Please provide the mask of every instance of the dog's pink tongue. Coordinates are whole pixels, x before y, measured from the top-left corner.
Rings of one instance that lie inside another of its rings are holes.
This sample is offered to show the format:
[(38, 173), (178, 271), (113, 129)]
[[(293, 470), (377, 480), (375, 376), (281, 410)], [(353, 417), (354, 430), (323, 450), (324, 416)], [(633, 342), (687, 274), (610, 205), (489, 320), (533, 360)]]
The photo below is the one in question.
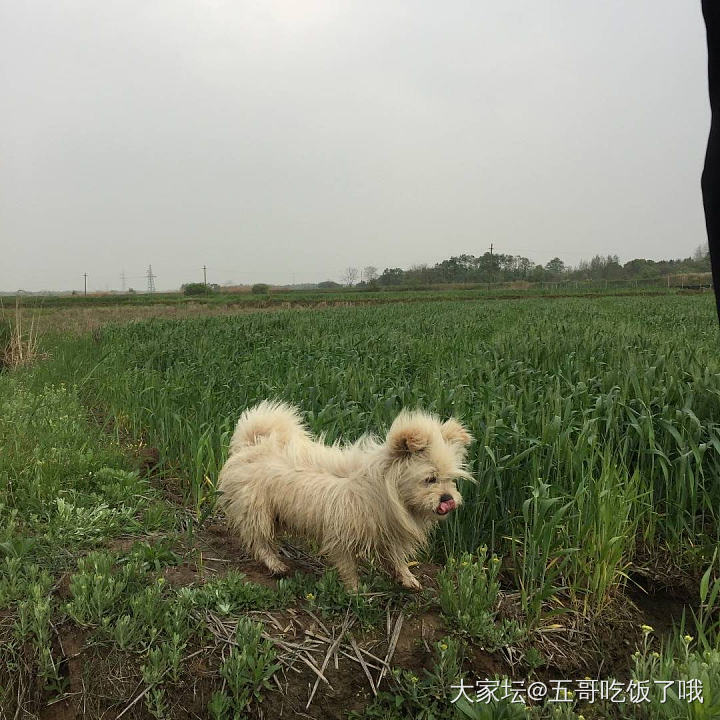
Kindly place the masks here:
[(451, 499), (451, 500), (441, 502), (437, 509), (438, 514), (445, 515), (456, 507), (455, 501)]

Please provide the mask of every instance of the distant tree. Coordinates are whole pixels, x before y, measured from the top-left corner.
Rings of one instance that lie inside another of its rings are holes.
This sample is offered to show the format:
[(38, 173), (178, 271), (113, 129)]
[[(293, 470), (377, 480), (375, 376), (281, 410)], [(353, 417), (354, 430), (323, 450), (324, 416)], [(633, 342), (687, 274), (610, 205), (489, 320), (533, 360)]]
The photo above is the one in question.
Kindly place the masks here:
[(598, 279), (603, 278), (607, 261), (605, 257), (596, 254), (590, 261), (589, 266), (589, 273), (592, 279)]
[(344, 284), (348, 286), (352, 286), (355, 284), (358, 274), (357, 268), (353, 267), (347, 267), (343, 275)]
[(185, 296), (196, 296), (208, 294), (210, 292), (211, 292), (210, 288), (203, 283), (199, 283), (188, 283), (181, 286), (181, 290)]
[(655, 261), (638, 258), (627, 262), (623, 267), (623, 272), (627, 277), (640, 279), (656, 277), (660, 274)]
[(528, 258), (524, 257), (519, 257), (517, 264), (518, 271), (521, 278), (527, 278), (532, 268), (532, 262)]
[[(379, 286), (416, 286), (443, 283), (510, 281), (520, 279), (535, 282), (556, 280), (560, 277), (575, 280), (612, 280), (654, 278), (670, 274), (689, 273), (704, 273), (710, 271), (709, 256), (701, 256), (702, 248), (698, 248), (691, 258), (657, 261), (638, 258), (621, 265), (617, 255), (597, 255), (589, 260), (580, 260), (576, 267), (570, 267), (559, 258), (554, 258), (544, 267), (533, 263), (529, 258), (498, 253), (485, 253), (480, 256), (465, 254), (450, 257), (431, 266), (419, 264), (406, 269), (396, 268), (386, 268), (377, 280)], [(370, 283), (363, 281), (361, 287), (368, 290)]]
[(559, 258), (555, 257), (546, 264), (545, 269), (549, 272), (554, 275), (560, 275), (565, 272), (566, 267), (564, 262)]
[(500, 268), (501, 255), (485, 252), (480, 260), (480, 265), (484, 272), (490, 275), (491, 279), (495, 280), (498, 279), (497, 275)]
[(363, 268), (362, 275), (363, 279), (366, 283), (370, 283), (377, 279), (378, 275), (378, 271), (376, 267), (370, 265)]
[(585, 279), (589, 278), (590, 272), (590, 268), (588, 260), (581, 259), (579, 262), (575, 272), (576, 279)]
[(701, 261), (709, 256), (709, 248), (708, 243), (703, 243), (705, 244), (698, 245), (695, 250), (692, 258), (696, 261)]
[(405, 275), (405, 271), (400, 268), (386, 268), (377, 281), (382, 285), (388, 286), (391, 285), (399, 285), (403, 283)]
[(612, 256), (608, 255), (604, 276), (606, 279), (615, 280), (623, 279), (623, 267), (619, 264), (619, 259), (617, 255)]
[(334, 289), (342, 287), (341, 284), (331, 280), (326, 280), (318, 283), (318, 289)]
[(454, 256), (435, 265), (435, 269), (437, 276), (438, 282), (457, 282), (465, 279), (468, 269), (467, 264), (463, 263), (462, 258)]
[(413, 285), (419, 285), (433, 282), (433, 269), (429, 268), (427, 264), (418, 264), (410, 267), (405, 274), (408, 281)]
[(619, 259), (617, 255), (608, 255), (606, 256), (596, 255), (590, 260), (589, 267), (589, 274), (592, 279), (607, 279), (611, 276), (621, 274), (622, 267), (619, 264)]
[(270, 285), (265, 283), (257, 283), (252, 286), (251, 291), (252, 294), (257, 295), (268, 294), (270, 289)]
[(531, 270), (529, 274), (528, 279), (532, 282), (541, 282), (546, 281), (552, 279), (550, 275), (546, 269), (542, 265), (536, 264)]

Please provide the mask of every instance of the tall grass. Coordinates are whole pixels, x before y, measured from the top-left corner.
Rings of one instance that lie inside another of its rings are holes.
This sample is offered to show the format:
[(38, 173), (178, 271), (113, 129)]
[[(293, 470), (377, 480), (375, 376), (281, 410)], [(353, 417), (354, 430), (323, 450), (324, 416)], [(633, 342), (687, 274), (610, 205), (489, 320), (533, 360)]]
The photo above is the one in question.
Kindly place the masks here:
[(669, 549), (681, 563), (705, 564), (720, 535), (720, 360), (712, 304), (708, 298), (664, 297), (433, 303), (279, 313), (181, 321), (153, 321), (103, 329), (98, 340), (57, 347), (89, 396), (109, 409), (118, 432), (142, 437), (159, 448), (162, 462), (184, 479), (187, 499), (203, 513), (213, 504), (213, 484), (225, 457), (227, 439), (241, 410), (269, 396), (298, 403), (313, 431), (334, 439), (352, 440), (366, 432), (383, 433), (401, 407), (419, 407), (463, 419), (477, 440), (469, 455), (474, 482), (462, 485), (466, 506), (442, 526), (433, 548), (441, 555), (472, 551), (483, 545), (511, 557), (527, 616), (539, 620), (540, 608), (563, 594), (588, 613), (599, 613), (624, 581), (637, 552)]
[(18, 297), (15, 304), (14, 312), (6, 312), (0, 301), (0, 367), (15, 368), (33, 362), (37, 357), (39, 342), (39, 338), (35, 315), (27, 319), (22, 306)]

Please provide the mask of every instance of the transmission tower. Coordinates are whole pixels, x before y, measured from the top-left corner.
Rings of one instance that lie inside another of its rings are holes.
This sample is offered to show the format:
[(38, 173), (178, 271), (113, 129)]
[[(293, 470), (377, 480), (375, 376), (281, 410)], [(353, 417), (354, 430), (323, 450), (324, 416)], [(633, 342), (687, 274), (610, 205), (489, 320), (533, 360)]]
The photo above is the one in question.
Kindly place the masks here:
[(151, 264), (149, 266), (147, 272), (147, 293), (154, 293), (155, 289), (154, 278), (156, 277), (153, 273)]
[(126, 289), (126, 275), (124, 269), (123, 269), (121, 273), (121, 291), (124, 293)]

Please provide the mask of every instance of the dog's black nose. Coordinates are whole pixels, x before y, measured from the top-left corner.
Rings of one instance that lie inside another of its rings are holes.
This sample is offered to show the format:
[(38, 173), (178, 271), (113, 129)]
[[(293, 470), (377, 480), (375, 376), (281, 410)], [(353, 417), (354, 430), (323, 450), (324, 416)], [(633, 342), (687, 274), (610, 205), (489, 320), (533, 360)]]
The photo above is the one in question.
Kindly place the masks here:
[(440, 500), (440, 502), (446, 502), (452, 500), (452, 496), (451, 495), (446, 493), (446, 494), (441, 495)]

